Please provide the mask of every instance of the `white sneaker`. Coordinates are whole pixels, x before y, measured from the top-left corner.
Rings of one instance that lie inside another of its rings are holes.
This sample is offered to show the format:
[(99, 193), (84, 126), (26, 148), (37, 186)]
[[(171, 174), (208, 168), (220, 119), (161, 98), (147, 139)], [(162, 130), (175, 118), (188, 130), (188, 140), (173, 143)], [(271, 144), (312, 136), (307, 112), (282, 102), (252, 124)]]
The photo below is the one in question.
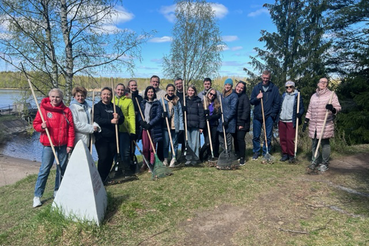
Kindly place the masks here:
[(164, 158), (163, 164), (164, 166), (168, 166), (168, 162), (167, 158)]
[(33, 208), (34, 208), (38, 207), (42, 205), (40, 198), (41, 197), (34, 197), (33, 202)]
[(175, 167), (176, 161), (175, 157), (174, 159), (173, 157), (170, 163), (169, 167)]

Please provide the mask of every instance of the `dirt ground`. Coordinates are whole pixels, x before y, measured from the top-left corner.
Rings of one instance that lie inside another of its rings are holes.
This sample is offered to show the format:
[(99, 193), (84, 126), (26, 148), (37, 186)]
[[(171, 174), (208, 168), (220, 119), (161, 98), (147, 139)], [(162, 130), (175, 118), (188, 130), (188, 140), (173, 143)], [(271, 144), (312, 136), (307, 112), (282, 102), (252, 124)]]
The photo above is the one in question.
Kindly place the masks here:
[(7, 156), (0, 154), (0, 187), (3, 186), (13, 184), (22, 179), (28, 176), (28, 175), (37, 174), (40, 166), (40, 163), (18, 158), (15, 158)]
[[(340, 213), (344, 213), (356, 218), (357, 215), (349, 214), (344, 210), (333, 205), (325, 203), (326, 192), (316, 192), (311, 187), (311, 183), (322, 182), (330, 186), (350, 192), (356, 192), (340, 184), (340, 177), (349, 173), (369, 172), (369, 154), (358, 154), (353, 156), (337, 159), (330, 162), (330, 170), (322, 175), (310, 175), (304, 174), (295, 178), (285, 185), (278, 186), (274, 189), (262, 194), (250, 204), (246, 204), (241, 207), (237, 207), (225, 204), (210, 211), (199, 213), (194, 217), (184, 222), (180, 225), (186, 234), (183, 245), (268, 245), (272, 241), (274, 245), (285, 245), (286, 234), (297, 236), (302, 236), (323, 228), (328, 225), (324, 225), (321, 227), (313, 228), (309, 231), (301, 228), (300, 220), (309, 220), (314, 214), (317, 209), (325, 208), (334, 210)], [(248, 235), (257, 235), (249, 242), (240, 242), (237, 238), (244, 238)], [(369, 194), (361, 193), (362, 196), (369, 197)], [(327, 220), (327, 224), (331, 222)]]

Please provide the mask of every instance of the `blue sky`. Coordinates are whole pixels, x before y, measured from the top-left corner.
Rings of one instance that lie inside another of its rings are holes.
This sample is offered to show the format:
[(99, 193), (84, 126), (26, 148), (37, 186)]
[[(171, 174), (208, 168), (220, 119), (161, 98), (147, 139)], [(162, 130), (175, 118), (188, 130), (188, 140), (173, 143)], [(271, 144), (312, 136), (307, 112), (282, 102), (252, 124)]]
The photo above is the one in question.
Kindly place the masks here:
[[(261, 47), (265, 44), (257, 40), (261, 37), (260, 32), (263, 28), (271, 32), (276, 31), (267, 9), (262, 7), (265, 2), (274, 3), (274, 1), (242, 0), (221, 0), (216, 2), (211, 2), (216, 14), (222, 38), (227, 47), (222, 52), (223, 64), (219, 72), (221, 76), (229, 76), (244, 77), (243, 67), (248, 67), (249, 56), (255, 56), (254, 47)], [(149, 31), (156, 30), (155, 36), (142, 46), (142, 55), (143, 59), (142, 63), (136, 63), (135, 77), (150, 77), (153, 73), (163, 77), (161, 64), (163, 56), (169, 54), (170, 50), (170, 42), (174, 20), (174, 12), (175, 6), (173, 1), (167, 0), (158, 1), (146, 0), (142, 1), (123, 1), (123, 7), (122, 11), (126, 13), (126, 18), (118, 24), (118, 28), (128, 28), (138, 32), (142, 30)], [(123, 73), (119, 75), (125, 77), (129, 77), (128, 74)]]
[[(250, 61), (249, 56), (255, 56), (254, 47), (263, 47), (264, 43), (258, 41), (261, 35), (260, 31), (264, 29), (272, 33), (276, 29), (272, 22), (267, 9), (261, 6), (265, 3), (274, 3), (274, 0), (220, 0), (215, 2), (210, 2), (215, 12), (217, 22), (219, 26), (222, 38), (226, 46), (222, 52), (222, 58), (223, 64), (219, 72), (220, 76), (231, 76), (240, 78), (244, 78), (246, 74), (242, 69), (246, 67), (250, 68), (247, 63)], [(129, 29), (139, 33), (143, 31), (149, 32), (155, 30), (154, 36), (141, 46), (142, 63), (136, 60), (136, 66), (133, 77), (150, 77), (155, 74), (163, 78), (162, 65), (162, 58), (170, 53), (170, 49), (172, 30), (175, 21), (174, 16), (175, 5), (173, 0), (163, 0), (159, 1), (147, 0), (141, 0), (131, 1), (123, 0), (117, 8), (119, 14), (114, 18), (113, 24), (106, 24), (106, 31), (108, 32), (117, 28), (122, 29)], [(102, 76), (122, 77), (127, 78), (132, 77), (127, 71), (122, 73), (102, 74)], [(0, 70), (4, 70), (12, 69), (10, 65), (5, 65), (4, 61), (0, 61)]]

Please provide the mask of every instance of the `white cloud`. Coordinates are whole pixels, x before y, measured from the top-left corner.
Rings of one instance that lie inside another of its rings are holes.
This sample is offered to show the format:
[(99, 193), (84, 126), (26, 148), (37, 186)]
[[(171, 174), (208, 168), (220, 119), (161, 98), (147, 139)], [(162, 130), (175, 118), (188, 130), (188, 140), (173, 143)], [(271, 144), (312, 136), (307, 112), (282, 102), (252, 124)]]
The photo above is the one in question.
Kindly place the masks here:
[(124, 7), (120, 6), (119, 6), (115, 9), (116, 13), (113, 15), (112, 19), (113, 23), (119, 24), (117, 23), (123, 23), (132, 20), (134, 18), (134, 14), (131, 13), (127, 11)]
[(234, 36), (222, 36), (222, 40), (225, 42), (230, 42), (235, 41), (239, 39), (238, 37), (233, 35)]
[(157, 43), (170, 42), (172, 41), (172, 37), (166, 36), (162, 36), (164, 37), (158, 37), (150, 39), (149, 42)]
[(222, 64), (222, 66), (229, 66), (234, 67), (232, 66), (241, 67), (245, 64), (238, 61), (223, 61)]
[(236, 47), (232, 47), (231, 50), (234, 51), (240, 50), (244, 48), (241, 46), (234, 46)]
[[(174, 4), (175, 5), (166, 6), (162, 6), (159, 12), (164, 15), (164, 16), (169, 22), (174, 23), (175, 21), (175, 13), (176, 5)], [(227, 8), (222, 4), (214, 3), (210, 3), (211, 6), (213, 11), (215, 12), (215, 17), (221, 19), (225, 17), (228, 13), (229, 12)]]
[(247, 15), (249, 17), (254, 17), (264, 14), (269, 14), (269, 13), (268, 9), (264, 8), (262, 8), (257, 10), (253, 12), (252, 12)]
[(172, 5), (168, 6), (162, 6), (159, 12), (164, 15), (164, 16), (169, 22), (174, 23), (175, 21), (175, 11), (176, 5)]
[(222, 4), (215, 3), (211, 3), (211, 5), (214, 12), (215, 10), (215, 17), (221, 19), (225, 17), (228, 13), (229, 12), (227, 8)]

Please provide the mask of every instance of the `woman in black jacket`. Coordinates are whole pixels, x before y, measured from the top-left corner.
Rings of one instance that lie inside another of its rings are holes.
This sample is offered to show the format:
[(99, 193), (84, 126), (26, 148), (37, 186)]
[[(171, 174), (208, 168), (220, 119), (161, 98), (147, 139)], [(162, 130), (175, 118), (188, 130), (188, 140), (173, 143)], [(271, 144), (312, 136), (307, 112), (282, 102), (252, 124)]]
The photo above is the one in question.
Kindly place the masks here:
[(115, 125), (121, 125), (124, 121), (124, 117), (122, 112), (120, 108), (116, 106), (116, 113), (114, 113), (113, 103), (111, 102), (112, 96), (112, 89), (109, 87), (104, 87), (101, 91), (101, 101), (97, 103), (94, 107), (94, 121), (101, 127), (101, 131), (99, 133), (95, 133), (96, 140), (95, 145), (97, 151), (98, 157), (98, 171), (103, 182), (105, 182), (107, 178), (113, 163), (113, 159), (117, 152), (115, 129)]
[[(143, 120), (141, 114), (139, 114), (139, 121), (142, 128), (142, 141), (143, 153), (146, 158), (150, 163), (152, 169), (155, 163), (155, 158), (154, 151), (151, 144), (149, 139), (148, 134), (149, 133), (153, 142), (154, 148), (156, 148), (157, 143), (163, 139), (162, 124), (162, 114), (163, 110), (161, 104), (157, 99), (154, 87), (148, 86), (144, 93), (144, 98), (140, 104), (141, 110), (144, 116)], [(143, 165), (142, 171), (146, 169), (146, 165)]]
[[(190, 85), (187, 90), (186, 105), (187, 113), (186, 118), (187, 116), (187, 132), (188, 144), (192, 151), (199, 157), (200, 138), (200, 134), (202, 133), (205, 126), (204, 114), (203, 107), (201, 100), (197, 95), (196, 86)], [(196, 164), (195, 162), (191, 163), (191, 161), (188, 161), (184, 164), (188, 165), (192, 164)]]
[(240, 165), (245, 165), (245, 152), (246, 148), (245, 135), (249, 131), (250, 127), (250, 104), (248, 96), (246, 94), (246, 82), (240, 81), (236, 84), (235, 91), (238, 96), (237, 118), (236, 119), (236, 132), (234, 136), (235, 142), (234, 141), (235, 151), (239, 159)]
[[(219, 156), (219, 140), (217, 128), (219, 124), (219, 120), (221, 116), (220, 102), (217, 97), (217, 92), (214, 88), (210, 88), (206, 94), (205, 99), (204, 100), (206, 104), (205, 117), (208, 122), (209, 120), (209, 125), (212, 144), (214, 157), (218, 158)], [(205, 144), (210, 144), (208, 130), (206, 127), (204, 131)], [(211, 153), (208, 153), (208, 156), (211, 156)], [(210, 152), (210, 149), (208, 149), (208, 152)]]

